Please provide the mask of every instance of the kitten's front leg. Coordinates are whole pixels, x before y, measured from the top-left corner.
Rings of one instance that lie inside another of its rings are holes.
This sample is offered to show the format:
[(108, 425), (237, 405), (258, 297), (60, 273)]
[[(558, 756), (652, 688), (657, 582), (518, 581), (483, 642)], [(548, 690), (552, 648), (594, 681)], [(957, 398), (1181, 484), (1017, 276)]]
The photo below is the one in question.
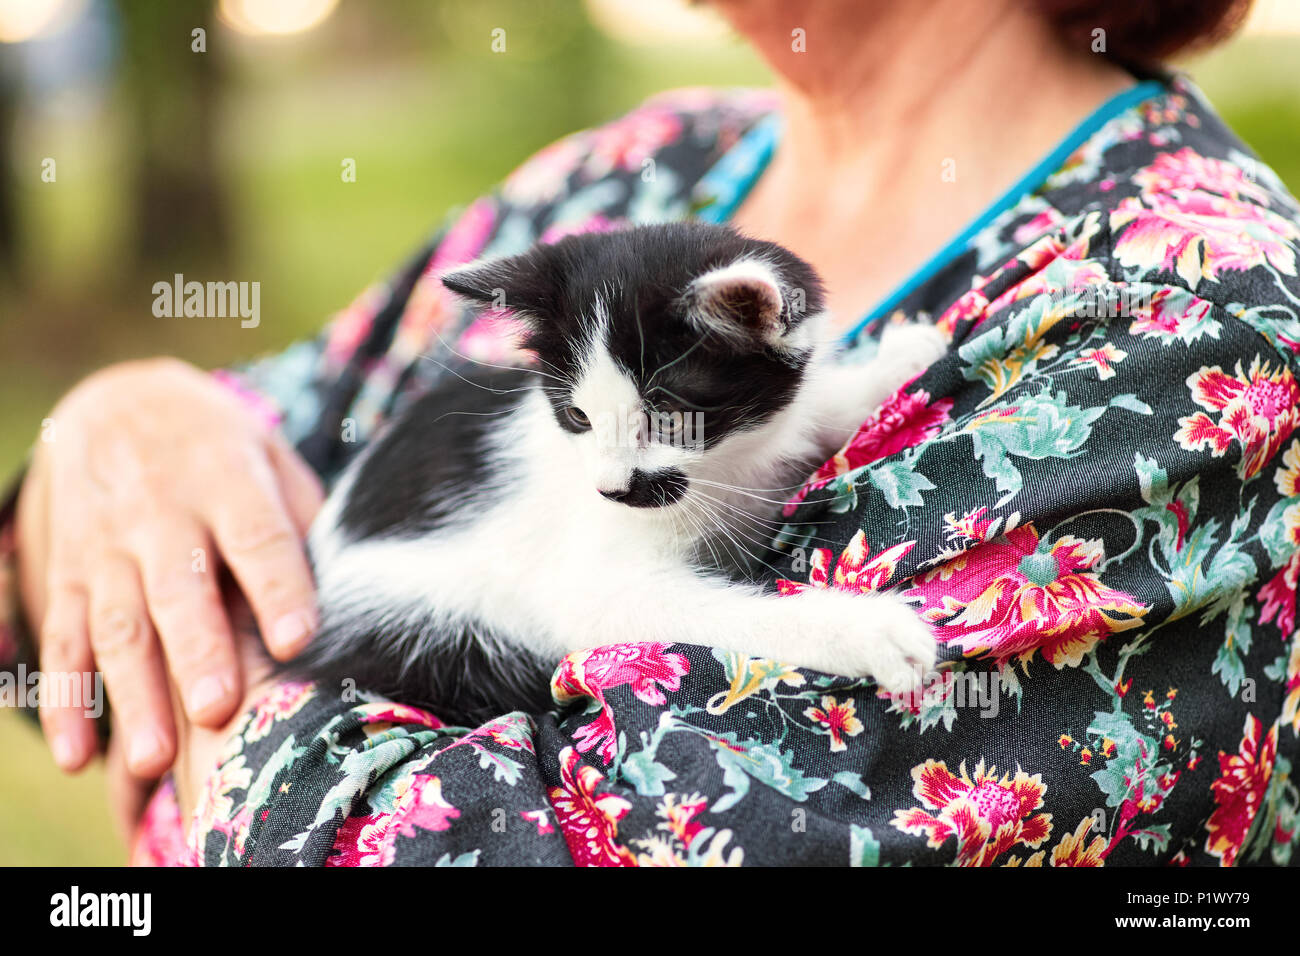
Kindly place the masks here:
[(657, 642), (702, 644), (845, 676), (874, 678), (884, 689), (901, 694), (915, 689), (935, 665), (936, 643), (930, 628), (904, 600), (890, 593), (855, 594), (835, 589), (811, 589), (785, 597), (703, 573), (682, 569), (662, 571), (642, 580), (639, 587), (597, 597), (583, 623), (566, 630), (573, 650), (615, 642)]
[(878, 352), (871, 360), (863, 364), (838, 363), (818, 369), (811, 384), (817, 419), (827, 425), (828, 441), (837, 447), (845, 441), (896, 391), (939, 359), (948, 349), (947, 338), (934, 326), (927, 323), (890, 324), (883, 332)]

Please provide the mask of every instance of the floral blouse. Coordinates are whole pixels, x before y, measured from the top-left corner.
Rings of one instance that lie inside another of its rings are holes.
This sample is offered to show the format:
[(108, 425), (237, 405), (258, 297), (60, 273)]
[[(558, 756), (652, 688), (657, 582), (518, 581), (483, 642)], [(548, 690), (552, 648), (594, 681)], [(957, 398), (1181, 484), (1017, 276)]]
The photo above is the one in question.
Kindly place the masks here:
[[(218, 865), (736, 865), (787, 864), (1041, 866), (1290, 864), (1299, 861), (1300, 649), (1296, 625), (1300, 516), (1297, 354), (1300, 350), (1300, 211), (1277, 178), (1234, 137), (1186, 79), (1164, 77), (1111, 105), (849, 336), (844, 361), (869, 356), (885, 321), (928, 317), (952, 340), (948, 354), (886, 402), (782, 509), (783, 530), (771, 541), (772, 589), (894, 590), (908, 597), (936, 630), (943, 661), (919, 694), (896, 698), (871, 684), (694, 645), (613, 643), (564, 658), (553, 675), (554, 712), (505, 714), (478, 728), (444, 726), (434, 714), (346, 689), (282, 682), (245, 716), (203, 789), (187, 843), (168, 788), (154, 797), (134, 852), (137, 862)], [(724, 220), (762, 171), (781, 133), (773, 99), (765, 92), (690, 90), (657, 97), (621, 120), (558, 141), (458, 215), (389, 283), (367, 291), (316, 340), (223, 376), (290, 436), (327, 480), (399, 409), (457, 361), (514, 359), (498, 316), (469, 314), (436, 280), (445, 267), (571, 233), (695, 215)], [(500, 574), (524, 573), (502, 541)]]

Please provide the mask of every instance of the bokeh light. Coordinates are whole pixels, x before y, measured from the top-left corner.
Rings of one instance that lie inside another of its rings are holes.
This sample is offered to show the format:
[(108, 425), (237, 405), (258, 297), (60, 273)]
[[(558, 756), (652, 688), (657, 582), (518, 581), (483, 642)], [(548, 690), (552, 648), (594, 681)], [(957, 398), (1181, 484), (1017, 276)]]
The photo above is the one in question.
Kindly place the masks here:
[(248, 35), (286, 35), (303, 32), (317, 26), (330, 16), (338, 4), (338, 0), (220, 0), (218, 11), (222, 20), (233, 29)]
[(18, 43), (53, 35), (77, 20), (84, 14), (88, 0), (0, 0), (0, 43)]
[(1245, 33), (1257, 35), (1300, 35), (1300, 4), (1293, 0), (1256, 0), (1245, 26)]

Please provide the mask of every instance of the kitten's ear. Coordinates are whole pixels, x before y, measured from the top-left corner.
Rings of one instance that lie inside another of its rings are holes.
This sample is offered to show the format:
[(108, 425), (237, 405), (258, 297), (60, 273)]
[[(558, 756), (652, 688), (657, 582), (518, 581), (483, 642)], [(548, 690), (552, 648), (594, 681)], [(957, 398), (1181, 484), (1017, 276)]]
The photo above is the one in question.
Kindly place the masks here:
[(544, 309), (551, 296), (551, 283), (548, 279), (547, 264), (537, 249), (522, 254), (482, 260), (452, 269), (440, 277), (444, 287), (469, 300), (486, 304), (497, 310), (511, 311), (521, 316), (535, 316)]
[(778, 273), (769, 263), (755, 259), (745, 259), (704, 273), (692, 282), (685, 293), (684, 300), (690, 318), (704, 328), (741, 344), (763, 344), (779, 348), (788, 329), (787, 304)]
[(489, 304), (496, 308), (505, 309), (508, 289), (514, 284), (515, 270), (512, 258), (502, 258), (471, 263), (442, 274), (441, 279), (444, 286), (453, 292), (472, 301)]

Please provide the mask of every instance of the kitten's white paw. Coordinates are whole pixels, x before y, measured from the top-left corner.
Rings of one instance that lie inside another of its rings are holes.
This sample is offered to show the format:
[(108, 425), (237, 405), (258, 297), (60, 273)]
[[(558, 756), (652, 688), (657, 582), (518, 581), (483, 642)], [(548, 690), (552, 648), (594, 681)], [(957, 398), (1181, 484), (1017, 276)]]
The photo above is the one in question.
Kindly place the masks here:
[(902, 695), (918, 689), (933, 670), (937, 659), (937, 645), (933, 632), (910, 605), (891, 594), (855, 595), (840, 591), (804, 591), (793, 600), (804, 600), (805, 606), (800, 613), (820, 631), (819, 661), (812, 665), (831, 673), (855, 677), (872, 677), (884, 690)]
[(933, 325), (928, 323), (914, 322), (889, 325), (882, 334), (878, 360), (897, 370), (900, 385), (922, 372), (947, 352), (949, 344), (943, 333)]

